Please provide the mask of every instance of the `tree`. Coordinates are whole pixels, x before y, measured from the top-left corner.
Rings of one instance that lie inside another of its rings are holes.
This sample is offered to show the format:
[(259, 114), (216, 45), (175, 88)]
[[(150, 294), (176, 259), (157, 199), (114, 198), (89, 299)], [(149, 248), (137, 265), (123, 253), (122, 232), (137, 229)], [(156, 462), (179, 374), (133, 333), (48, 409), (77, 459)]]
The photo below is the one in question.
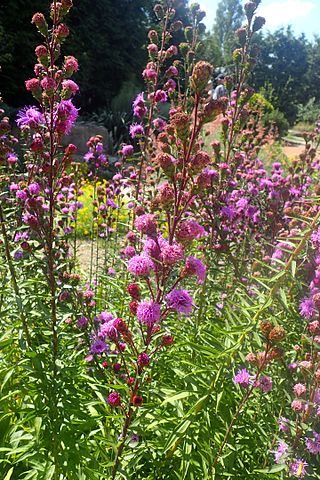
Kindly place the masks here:
[(237, 41), (235, 33), (236, 30), (241, 27), (244, 18), (244, 14), (240, 0), (221, 0), (218, 5), (216, 15), (215, 21), (212, 32), (207, 37), (206, 44), (207, 58), (211, 51), (212, 58), (212, 63), (222, 66), (232, 63), (232, 52), (237, 45)]
[[(147, 31), (154, 17), (152, 13), (153, 0), (76, 0), (67, 21), (71, 34), (63, 49), (63, 55), (72, 54), (79, 58), (80, 68), (77, 78), (82, 93), (77, 102), (85, 112), (107, 107), (120, 90), (122, 84), (128, 81), (139, 82), (141, 69), (148, 56), (142, 46), (146, 43)], [(2, 72), (0, 72), (0, 89), (6, 101), (15, 107), (33, 101), (24, 89), (24, 80), (33, 76), (33, 66), (35, 62), (34, 48), (42, 41), (31, 23), (32, 14), (38, 11), (47, 13), (51, 1), (35, 0), (10, 0), (0, 6), (0, 37), (2, 41), (0, 49), (0, 58), (2, 62)]]
[(1, 67), (0, 76), (0, 91), (3, 96), (4, 100), (14, 106), (18, 106), (29, 101), (30, 102), (32, 97), (28, 95), (24, 88), (24, 80), (33, 74), (33, 66), (35, 62), (34, 48), (39, 42), (39, 36), (34, 25), (31, 24), (32, 15), (37, 11), (41, 11), (44, 2), (41, 0), (9, 0), (5, 2), (0, 2), (0, 63)]
[(306, 74), (308, 70), (308, 53), (310, 46), (304, 35), (296, 37), (289, 26), (286, 30), (282, 28), (273, 33), (269, 33), (264, 36), (257, 37), (260, 48), (260, 53), (257, 64), (253, 72), (253, 85), (257, 90), (271, 84), (274, 94), (272, 101), (273, 105), (284, 113), (291, 124), (294, 123), (296, 117), (298, 104), (305, 104), (313, 93), (309, 91)]
[(307, 51), (308, 69), (305, 76), (305, 84), (307, 89), (306, 93), (309, 101), (313, 97), (317, 103), (320, 103), (320, 37), (318, 36), (314, 38), (314, 42), (307, 44)]

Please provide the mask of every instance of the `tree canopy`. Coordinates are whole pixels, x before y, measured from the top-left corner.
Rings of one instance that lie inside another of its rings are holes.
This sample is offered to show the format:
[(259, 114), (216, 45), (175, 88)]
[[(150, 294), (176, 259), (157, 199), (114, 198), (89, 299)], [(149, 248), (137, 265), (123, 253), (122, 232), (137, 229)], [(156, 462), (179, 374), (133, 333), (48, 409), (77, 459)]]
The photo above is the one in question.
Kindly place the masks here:
[(232, 61), (232, 52), (236, 46), (237, 42), (235, 31), (240, 28), (244, 19), (244, 14), (241, 0), (220, 0), (217, 8), (215, 20), (212, 31), (206, 36), (206, 56), (212, 63), (218, 66), (229, 65)]
[[(77, 77), (81, 90), (80, 104), (86, 111), (95, 110), (109, 104), (114, 95), (118, 93), (123, 82), (130, 80), (134, 82), (138, 81), (140, 71), (147, 57), (143, 47), (146, 42), (147, 31), (153, 19), (152, 9), (154, 0), (94, 0), (76, 0), (67, 21), (71, 33), (63, 53), (67, 55), (71, 53), (79, 59), (80, 69)], [(49, 3), (42, 0), (11, 0), (0, 6), (0, 62), (2, 69), (0, 76), (0, 89), (6, 101), (15, 107), (32, 100), (24, 90), (24, 80), (33, 74), (33, 66), (35, 62), (34, 48), (42, 41), (31, 22), (32, 15), (36, 10), (45, 13), (49, 7)]]
[(257, 64), (253, 73), (253, 84), (256, 89), (264, 88), (271, 84), (273, 92), (272, 98), (273, 104), (283, 112), (291, 123), (295, 120), (297, 109), (297, 105), (305, 103), (311, 96), (315, 96), (313, 92), (314, 88), (308, 80), (310, 76), (311, 62), (311, 54), (314, 50), (313, 46), (309, 43), (304, 35), (296, 37), (290, 27), (286, 29), (280, 29), (272, 33), (259, 37), (258, 43), (260, 47), (260, 53)]

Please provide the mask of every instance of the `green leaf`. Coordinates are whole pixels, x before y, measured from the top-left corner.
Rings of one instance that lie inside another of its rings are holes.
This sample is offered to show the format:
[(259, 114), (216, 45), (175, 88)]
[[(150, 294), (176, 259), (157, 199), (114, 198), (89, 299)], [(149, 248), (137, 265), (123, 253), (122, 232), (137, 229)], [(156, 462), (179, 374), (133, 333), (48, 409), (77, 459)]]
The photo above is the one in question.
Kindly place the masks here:
[(10, 480), (13, 472), (14, 471), (14, 467), (12, 467), (7, 473), (5, 477), (4, 476), (4, 480)]
[(162, 406), (163, 405), (167, 403), (174, 403), (178, 400), (180, 400), (184, 398), (188, 397), (194, 393), (195, 392), (189, 392), (185, 391), (170, 397), (168, 397), (162, 402)]
[(254, 473), (258, 473), (271, 474), (279, 472), (287, 468), (285, 464), (281, 464), (279, 465), (274, 465), (270, 468), (258, 470), (255, 470)]

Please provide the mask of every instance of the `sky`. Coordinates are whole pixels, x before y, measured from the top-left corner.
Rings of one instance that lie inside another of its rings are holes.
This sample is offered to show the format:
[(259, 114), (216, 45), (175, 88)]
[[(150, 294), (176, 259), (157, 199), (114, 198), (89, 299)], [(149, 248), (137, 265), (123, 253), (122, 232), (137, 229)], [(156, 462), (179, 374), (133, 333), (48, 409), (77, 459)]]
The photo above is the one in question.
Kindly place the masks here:
[[(320, 0), (263, 0), (258, 8), (258, 15), (266, 17), (266, 24), (263, 30), (265, 31), (270, 30), (271, 32), (283, 26), (291, 25), (296, 35), (303, 33), (311, 40), (315, 34), (320, 35)], [(210, 31), (214, 22), (217, 5), (220, 0), (197, 0), (201, 7), (207, 14), (204, 22)]]

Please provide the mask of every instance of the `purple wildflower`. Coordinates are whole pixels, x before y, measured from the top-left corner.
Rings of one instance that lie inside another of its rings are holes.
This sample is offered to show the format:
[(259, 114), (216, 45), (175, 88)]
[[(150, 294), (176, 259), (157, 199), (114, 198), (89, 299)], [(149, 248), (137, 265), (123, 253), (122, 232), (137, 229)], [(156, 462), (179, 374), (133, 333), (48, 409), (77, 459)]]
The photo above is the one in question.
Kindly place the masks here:
[(173, 265), (177, 262), (183, 259), (184, 254), (183, 249), (183, 248), (180, 244), (176, 243), (169, 244), (169, 242), (165, 241), (163, 241), (161, 245), (161, 257), (164, 264), (169, 265)]
[(138, 364), (141, 366), (145, 366), (149, 365), (150, 361), (150, 358), (148, 354), (144, 352), (140, 354), (139, 353), (138, 360)]
[(118, 331), (116, 327), (115, 326), (115, 321), (113, 320), (109, 320), (111, 321), (102, 324), (100, 329), (98, 333), (98, 336), (104, 338), (106, 337), (111, 340), (114, 341), (118, 338)]
[(14, 154), (12, 153), (8, 153), (7, 156), (7, 161), (10, 165), (14, 165), (18, 161), (18, 157)]
[(150, 238), (148, 238), (144, 243), (144, 249), (143, 249), (145, 253), (146, 254), (152, 258), (155, 259), (159, 260), (160, 258), (161, 252), (159, 244), (160, 243)]
[(28, 240), (29, 238), (29, 233), (25, 231), (24, 232), (20, 231), (15, 234), (14, 241), (17, 242), (24, 240)]
[(151, 301), (144, 301), (139, 304), (137, 308), (137, 312), (136, 314), (138, 319), (140, 323), (144, 323), (145, 324), (149, 327), (151, 327), (160, 320), (161, 314), (161, 309), (160, 305), (150, 300)]
[(243, 370), (238, 370), (237, 374), (234, 376), (233, 381), (234, 383), (238, 384), (243, 388), (248, 388), (250, 384), (251, 378), (251, 377), (249, 373), (246, 369), (241, 369)]
[(157, 118), (153, 120), (153, 124), (154, 128), (155, 128), (160, 132), (164, 130), (167, 124), (166, 121), (161, 118)]
[(306, 385), (304, 384), (298, 383), (300, 384), (295, 384), (293, 388), (294, 393), (299, 397), (303, 396), (306, 392)]
[(183, 270), (183, 274), (187, 276), (196, 275), (198, 279), (198, 284), (203, 284), (206, 274), (206, 267), (200, 260), (195, 257), (191, 256), (190, 256), (186, 258), (186, 261), (185, 266)]
[(40, 190), (40, 185), (37, 183), (31, 183), (28, 187), (28, 189), (30, 193), (30, 194), (35, 195), (39, 195), (41, 188)]
[(96, 354), (100, 354), (108, 350), (108, 346), (104, 341), (100, 340), (96, 340), (91, 346), (91, 350), (90, 348), (91, 353)]
[(147, 112), (147, 110), (145, 106), (144, 95), (143, 91), (142, 93), (139, 93), (133, 103), (133, 111), (134, 115), (140, 118), (142, 118)]
[(193, 308), (193, 300), (187, 290), (172, 290), (167, 296), (167, 303), (168, 307), (175, 310), (179, 313), (187, 315), (191, 313)]
[(313, 432), (314, 439), (308, 438), (305, 439), (306, 446), (308, 451), (313, 454), (316, 455), (320, 454), (320, 434), (319, 434), (314, 431)]
[(93, 160), (94, 160), (94, 155), (93, 151), (89, 151), (84, 155), (83, 159), (84, 157), (85, 162), (87, 162), (87, 163)]
[(289, 421), (288, 419), (284, 417), (280, 417), (278, 421), (279, 429), (279, 431), (286, 433), (290, 432), (289, 431)]
[(131, 258), (135, 256), (136, 255), (136, 251), (134, 247), (129, 245), (128, 244), (121, 252), (122, 256), (126, 258)]
[(27, 199), (27, 193), (23, 190), (18, 190), (16, 193), (16, 198), (23, 201)]
[[(278, 463), (282, 463), (283, 462), (283, 458), (288, 451), (288, 445), (283, 441), (279, 441), (278, 443), (278, 447), (276, 451), (274, 451), (275, 462)], [(282, 462), (281, 461), (282, 459)]]
[(63, 100), (56, 106), (57, 124), (57, 128), (59, 132), (65, 134), (69, 134), (78, 116), (78, 110), (73, 104), (71, 100)]
[(143, 135), (144, 133), (144, 129), (142, 125), (140, 124), (135, 123), (131, 125), (129, 131), (130, 129), (130, 134), (131, 138), (134, 138), (139, 135)]
[(86, 328), (87, 324), (88, 326), (88, 321), (89, 321), (87, 317), (83, 316), (81, 316), (77, 321), (77, 327), (81, 329)]
[(166, 102), (168, 98), (166, 92), (163, 90), (157, 90), (155, 93), (154, 100), (157, 102), (164, 103)]
[(110, 321), (114, 318), (113, 317), (112, 313), (105, 311), (104, 311), (99, 314), (97, 318), (101, 323), (105, 323)]
[(261, 390), (263, 393), (267, 393), (271, 391), (272, 389), (272, 379), (268, 376), (262, 376), (258, 381), (256, 386), (261, 389)]
[(294, 476), (299, 478), (303, 478), (307, 473), (306, 467), (307, 468), (308, 467), (308, 463), (304, 461), (305, 460), (298, 458), (300, 459), (296, 459), (290, 464), (289, 468), (290, 474)]
[(133, 274), (139, 276), (148, 276), (150, 273), (155, 267), (153, 261), (148, 257), (144, 255), (136, 255), (130, 259), (128, 263), (128, 271)]
[(35, 129), (40, 126), (38, 125), (44, 124), (44, 117), (38, 108), (34, 106), (29, 106), (31, 107), (26, 107), (19, 111), (17, 116), (17, 120), (16, 122), (19, 128), (21, 128), (27, 126), (31, 128)]
[(156, 233), (157, 225), (155, 217), (153, 214), (144, 214), (137, 217), (134, 224), (138, 231), (147, 235), (152, 236)]
[(111, 199), (107, 199), (106, 204), (109, 207), (113, 209), (117, 209), (120, 207)]
[(129, 156), (133, 155), (134, 151), (134, 147), (131, 145), (123, 145), (121, 150), (121, 154), (125, 157), (129, 157)]
[(115, 407), (115, 406), (119, 406), (121, 402), (121, 397), (119, 393), (117, 392), (111, 392), (106, 399), (108, 404)]
[(24, 255), (22, 250), (17, 250), (14, 254), (14, 259), (17, 261), (21, 260), (23, 258), (23, 254)]
[(315, 313), (316, 312), (314, 303), (312, 299), (310, 298), (304, 298), (300, 304), (300, 313), (304, 318), (308, 319), (312, 319)]
[(207, 235), (205, 229), (194, 220), (190, 219), (191, 220), (186, 220), (181, 223), (179, 229), (177, 236), (180, 241), (191, 241), (195, 239), (199, 239)]

